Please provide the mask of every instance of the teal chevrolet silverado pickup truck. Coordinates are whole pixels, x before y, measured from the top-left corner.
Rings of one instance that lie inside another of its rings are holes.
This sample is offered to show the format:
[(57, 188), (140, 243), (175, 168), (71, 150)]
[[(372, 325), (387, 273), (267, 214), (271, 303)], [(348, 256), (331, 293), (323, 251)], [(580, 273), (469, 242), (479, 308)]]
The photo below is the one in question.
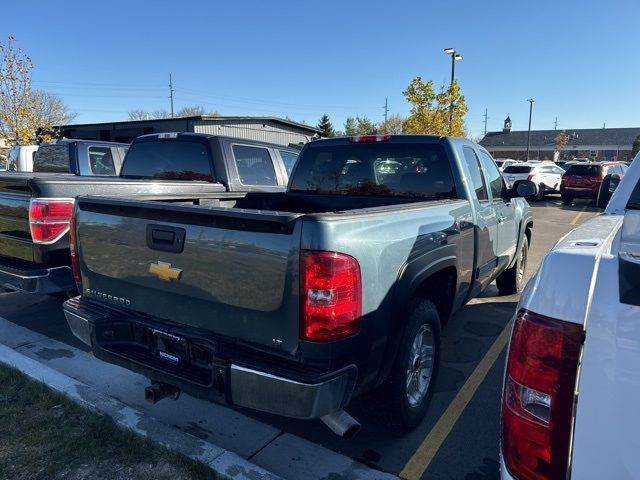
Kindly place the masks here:
[(343, 410), (354, 396), (379, 388), (386, 389), (394, 420), (411, 429), (425, 417), (441, 356), (440, 332), (454, 312), (495, 280), (502, 294), (520, 292), (534, 223), (527, 202), (520, 197), (535, 193), (535, 184), (525, 181), (508, 190), (492, 157), (480, 146), (464, 139), (432, 136), (401, 136), (375, 135), (315, 141), (303, 147), (285, 192), (255, 192), (238, 199), (212, 195), (176, 202), (81, 197), (77, 200), (72, 240), (73, 265), (82, 295), (65, 302), (64, 309), (71, 330), (101, 359), (144, 374), (152, 381), (144, 393), (151, 402), (183, 391), (205, 398), (295, 418), (320, 418), (335, 432), (346, 437), (357, 431), (359, 424)]

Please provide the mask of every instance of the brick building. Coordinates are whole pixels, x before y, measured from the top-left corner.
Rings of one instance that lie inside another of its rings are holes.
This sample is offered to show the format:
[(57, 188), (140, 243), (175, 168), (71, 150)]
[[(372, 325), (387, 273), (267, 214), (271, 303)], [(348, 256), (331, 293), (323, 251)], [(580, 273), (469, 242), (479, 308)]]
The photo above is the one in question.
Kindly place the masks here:
[[(612, 160), (629, 160), (633, 142), (640, 134), (640, 127), (632, 128), (569, 129), (559, 130), (531, 130), (529, 159), (554, 160), (555, 146), (555, 137), (564, 131), (569, 137), (569, 141), (559, 156), (559, 160), (568, 160), (578, 157), (586, 157), (597, 161)], [(480, 143), (496, 158), (509, 158), (521, 160), (526, 159), (527, 131), (511, 131), (511, 119), (507, 116), (502, 132), (488, 132)]]

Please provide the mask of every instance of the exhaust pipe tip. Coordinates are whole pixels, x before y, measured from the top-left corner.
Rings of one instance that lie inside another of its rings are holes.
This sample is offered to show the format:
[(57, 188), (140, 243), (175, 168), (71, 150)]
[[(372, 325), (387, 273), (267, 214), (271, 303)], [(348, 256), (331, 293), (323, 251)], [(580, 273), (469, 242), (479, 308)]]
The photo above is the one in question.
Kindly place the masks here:
[(336, 434), (342, 438), (347, 439), (352, 438), (357, 433), (358, 433), (361, 427), (360, 423), (357, 421), (344, 410), (339, 410), (337, 411), (320, 417), (320, 420)]

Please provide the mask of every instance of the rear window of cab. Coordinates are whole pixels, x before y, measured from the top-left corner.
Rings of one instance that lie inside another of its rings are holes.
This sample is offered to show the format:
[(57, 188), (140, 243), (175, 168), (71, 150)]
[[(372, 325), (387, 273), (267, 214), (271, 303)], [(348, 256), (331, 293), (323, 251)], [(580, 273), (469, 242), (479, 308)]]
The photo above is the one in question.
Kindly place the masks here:
[(571, 165), (567, 171), (566, 171), (565, 175), (588, 176), (600, 176), (602, 171), (602, 166), (598, 165)]
[(529, 166), (509, 166), (504, 169), (504, 173), (516, 173), (514, 174), (530, 173), (530, 171), (535, 167)]

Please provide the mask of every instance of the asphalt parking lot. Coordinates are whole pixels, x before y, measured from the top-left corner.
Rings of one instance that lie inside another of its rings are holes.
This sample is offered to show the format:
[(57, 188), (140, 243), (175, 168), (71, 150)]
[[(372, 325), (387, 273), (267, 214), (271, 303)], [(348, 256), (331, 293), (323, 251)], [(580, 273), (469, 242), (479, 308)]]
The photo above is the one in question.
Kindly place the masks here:
[[(387, 426), (384, 404), (374, 394), (357, 399), (346, 410), (362, 423), (362, 431), (354, 438), (346, 441), (335, 436), (320, 422), (302, 422), (244, 410), (242, 414), (277, 431), (276, 438), (292, 434), (363, 463), (372, 468), (410, 479), (493, 479), (499, 477), (498, 449), (499, 437), (499, 401), (506, 344), (508, 340), (509, 324), (518, 300), (517, 296), (498, 297), (495, 286), (490, 286), (481, 297), (472, 301), (458, 312), (443, 331), (443, 361), (428, 417), (419, 428), (409, 433), (395, 431)], [(85, 349), (69, 332), (60, 307), (61, 300), (13, 293), (0, 294), (0, 316), (17, 325), (80, 349)], [(529, 278), (535, 272), (545, 252), (564, 234), (596, 214), (595, 206), (579, 200), (572, 207), (562, 206), (558, 196), (549, 196), (545, 201), (532, 204), (535, 224), (527, 274)], [(283, 462), (283, 456), (262, 457), (260, 466), (269, 469), (269, 462)], [(253, 458), (261, 455), (258, 451), (246, 456)], [(286, 460), (293, 463), (297, 460), (291, 456)]]

